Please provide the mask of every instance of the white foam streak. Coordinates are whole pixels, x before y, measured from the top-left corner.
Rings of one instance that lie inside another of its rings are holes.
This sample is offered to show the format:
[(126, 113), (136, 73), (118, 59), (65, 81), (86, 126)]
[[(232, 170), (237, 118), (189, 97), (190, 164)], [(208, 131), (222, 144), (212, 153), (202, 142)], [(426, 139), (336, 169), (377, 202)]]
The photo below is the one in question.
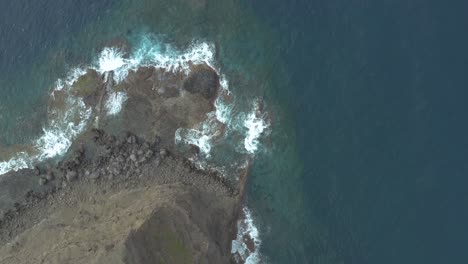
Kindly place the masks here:
[(119, 49), (111, 47), (106, 47), (108, 48), (104, 48), (100, 55), (98, 62), (99, 68), (98, 68), (101, 73), (113, 71), (118, 69), (127, 64), (123, 58), (123, 54)]
[(248, 114), (247, 118), (245, 119), (244, 124), (245, 128), (247, 128), (247, 133), (246, 137), (244, 141), (244, 146), (247, 151), (252, 154), (258, 150), (259, 142), (259, 138), (264, 132), (268, 127), (268, 125), (262, 117), (258, 117), (259, 113), (258, 112), (258, 107), (256, 106), (252, 112)]
[[(57, 156), (65, 153), (72, 144), (72, 140), (82, 132), (86, 127), (93, 111), (89, 108), (86, 108), (82, 102), (80, 102), (77, 107), (72, 108), (65, 112), (64, 118), (52, 121), (49, 127), (45, 129), (43, 129), (44, 133), (36, 142), (35, 146), (40, 152), (38, 159), (39, 161)], [(80, 121), (77, 124), (69, 120), (75, 119), (77, 114)]]
[[(37, 150), (37, 154), (32, 154), (24, 152), (20, 152), (7, 161), (0, 162), (0, 175), (4, 174), (12, 170), (16, 171), (21, 169), (30, 168), (36, 163), (40, 162), (46, 159), (52, 158), (58, 155), (65, 153), (71, 145), (74, 138), (80, 134), (86, 127), (89, 119), (91, 116), (91, 109), (87, 109), (81, 101), (77, 101), (75, 105), (71, 105), (66, 112), (62, 114), (59, 118), (53, 119), (47, 127), (43, 129), (44, 134), (36, 140), (33, 144), (34, 149)], [(72, 121), (74, 119), (78, 119), (81, 120), (77, 123)]]
[(124, 58), (124, 53), (117, 48), (113, 47), (104, 49), (101, 53), (98, 60), (90, 67), (102, 74), (110, 71), (114, 71), (114, 80), (117, 84), (126, 78), (130, 70), (136, 70), (142, 66), (162, 68), (175, 72), (178, 71), (188, 73), (191, 63), (197, 64), (204, 63), (212, 67), (214, 59), (214, 46), (207, 43), (193, 43), (186, 52), (181, 52), (169, 45), (163, 45), (157, 41), (154, 37), (149, 36), (145, 36), (140, 43), (135, 52), (131, 54), (129, 58)]
[(206, 158), (208, 158), (212, 155), (210, 153), (214, 144), (213, 142), (221, 135), (221, 131), (219, 120), (217, 120), (215, 112), (209, 112), (207, 116), (206, 120), (201, 123), (199, 129), (194, 129), (180, 128), (176, 130), (175, 139), (176, 144), (183, 144), (194, 145), (200, 149), (200, 153)]
[(85, 74), (86, 73), (86, 69), (78, 67), (76, 67), (71, 70), (67, 76), (66, 80), (58, 79), (55, 84), (55, 89), (52, 91), (60, 91), (64, 88), (70, 89), (73, 83), (77, 81), (79, 77)]
[[(261, 262), (261, 257), (259, 253), (259, 249), (261, 245), (261, 241), (259, 237), (259, 233), (258, 229), (255, 225), (252, 216), (251, 211), (247, 207), (243, 207), (244, 218), (239, 220), (237, 224), (238, 233), (236, 239), (232, 241), (231, 254), (238, 254), (246, 264), (257, 264)], [(255, 246), (254, 252), (251, 252), (244, 241), (244, 237), (249, 237), (253, 242)]]
[(4, 174), (10, 171), (14, 170), (16, 171), (20, 169), (32, 167), (33, 161), (26, 152), (18, 152), (14, 157), (7, 161), (0, 162), (0, 175)]
[[(215, 101), (216, 117), (219, 121), (225, 124), (227, 124), (230, 122), (232, 114), (232, 110), (233, 106), (225, 101), (223, 96), (218, 96)], [(220, 83), (220, 87), (221, 89), (220, 93), (222, 93), (228, 96), (230, 95), (229, 86), (228, 82), (225, 76), (221, 74)]]
[(115, 115), (119, 113), (128, 97), (127, 97), (126, 93), (122, 92), (114, 92), (109, 95), (109, 97), (105, 104), (105, 108), (108, 115)]

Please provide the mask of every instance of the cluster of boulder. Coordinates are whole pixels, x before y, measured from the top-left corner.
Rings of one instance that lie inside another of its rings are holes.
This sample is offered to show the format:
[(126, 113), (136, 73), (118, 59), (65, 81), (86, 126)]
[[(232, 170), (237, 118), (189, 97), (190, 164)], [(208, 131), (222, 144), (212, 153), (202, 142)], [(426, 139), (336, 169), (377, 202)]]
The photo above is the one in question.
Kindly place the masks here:
[(69, 183), (81, 178), (93, 180), (106, 179), (111, 180), (118, 177), (127, 178), (141, 175), (141, 168), (144, 163), (152, 162), (153, 166), (158, 166), (164, 158), (169, 155), (169, 151), (161, 147), (160, 138), (156, 135), (153, 141), (149, 142), (138, 139), (135, 135), (128, 133), (124, 137), (118, 138), (116, 136), (107, 134), (102, 130), (95, 129), (91, 130), (93, 142), (97, 143), (89, 146), (80, 145), (73, 151), (69, 154), (68, 158), (60, 162), (57, 167), (41, 169), (36, 167), (33, 172), (38, 176), (40, 185), (45, 185), (55, 181), (58, 187), (65, 187)]

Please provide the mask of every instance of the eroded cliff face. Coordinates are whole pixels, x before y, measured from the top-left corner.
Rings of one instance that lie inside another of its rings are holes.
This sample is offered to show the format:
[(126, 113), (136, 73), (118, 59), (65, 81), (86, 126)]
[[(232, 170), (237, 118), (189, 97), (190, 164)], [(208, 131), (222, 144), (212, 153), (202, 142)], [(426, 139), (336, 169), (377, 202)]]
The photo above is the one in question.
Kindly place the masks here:
[[(219, 78), (215, 71), (206, 65), (192, 65), (189, 74), (169, 72), (161, 68), (143, 67), (129, 73), (126, 79), (118, 84), (113, 83), (112, 71), (101, 77), (91, 70), (72, 85), (74, 95), (82, 97), (85, 103), (93, 109), (93, 125), (75, 141), (65, 159), (56, 164), (42, 164), (34, 170), (24, 170), (9, 173), (0, 180), (5, 192), (0, 200), (1, 208), (4, 212), (0, 225), (0, 263), (228, 263), (231, 259), (231, 241), (235, 236), (236, 223), (241, 201), (244, 179), (236, 184), (229, 183), (214, 172), (197, 170), (186, 158), (190, 155), (197, 155), (196, 151), (186, 153), (175, 147), (176, 130), (181, 128), (190, 129), (197, 128), (214, 109), (214, 101), (219, 91)], [(105, 103), (119, 92), (125, 92), (125, 101), (118, 116), (109, 115)], [(61, 98), (59, 90), (53, 103), (59, 106)]]

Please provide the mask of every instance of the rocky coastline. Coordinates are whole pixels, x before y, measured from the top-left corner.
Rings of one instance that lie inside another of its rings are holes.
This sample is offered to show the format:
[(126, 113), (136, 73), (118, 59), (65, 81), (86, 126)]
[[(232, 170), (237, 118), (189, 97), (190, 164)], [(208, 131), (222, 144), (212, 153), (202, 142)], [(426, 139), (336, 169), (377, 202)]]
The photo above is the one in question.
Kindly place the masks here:
[[(65, 156), (59, 161), (48, 161), (33, 168), (10, 172), (0, 177), (0, 263), (154, 263), (234, 263), (236, 258), (231, 253), (231, 242), (236, 236), (236, 224), (241, 212), (247, 174), (247, 168), (238, 175), (239, 181), (232, 181), (214, 171), (199, 170), (189, 159), (200, 153), (196, 145), (182, 150), (175, 145), (175, 133), (179, 128), (196, 129), (215, 108), (214, 101), (221, 91), (217, 73), (208, 64), (191, 65), (188, 74), (168, 71), (164, 68), (142, 67), (130, 72), (123, 82), (115, 84), (112, 70), (100, 76), (96, 71), (90, 70), (70, 86), (71, 94), (81, 98), (87, 106), (93, 109), (93, 124), (75, 140)], [(127, 97), (118, 116), (110, 115), (104, 104), (119, 92), (124, 92)], [(58, 108), (66, 96), (63, 91), (57, 91), (51, 104)], [(222, 124), (218, 123), (216, 128), (222, 133)]]

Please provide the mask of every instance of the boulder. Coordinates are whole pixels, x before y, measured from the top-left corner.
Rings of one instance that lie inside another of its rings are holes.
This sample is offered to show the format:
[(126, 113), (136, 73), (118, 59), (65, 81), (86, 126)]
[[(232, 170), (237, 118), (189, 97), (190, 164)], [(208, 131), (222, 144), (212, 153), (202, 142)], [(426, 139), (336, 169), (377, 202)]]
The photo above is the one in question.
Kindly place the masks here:
[(54, 179), (54, 175), (52, 171), (49, 171), (46, 176), (47, 181), (52, 181)]
[(219, 77), (215, 70), (208, 66), (203, 64), (193, 66), (189, 75), (185, 80), (183, 84), (183, 88), (191, 93), (196, 93), (201, 95), (207, 99), (212, 99), (216, 96), (219, 85)]
[(44, 185), (48, 183), (46, 182), (48, 182), (46, 178), (42, 178), (42, 176), (39, 180), (39, 185)]
[[(95, 70), (89, 69), (88, 69), (87, 73), (79, 77), (72, 85), (72, 93), (76, 96), (83, 97), (81, 98), (86, 98), (90, 96), (95, 95), (98, 90), (103, 84), (102, 80), (99, 75)], [(92, 104), (96, 103), (95, 99), (88, 102)]]
[(72, 181), (76, 179), (78, 175), (76, 171), (71, 170), (69, 171), (68, 171), (66, 175), (66, 179), (69, 181)]

